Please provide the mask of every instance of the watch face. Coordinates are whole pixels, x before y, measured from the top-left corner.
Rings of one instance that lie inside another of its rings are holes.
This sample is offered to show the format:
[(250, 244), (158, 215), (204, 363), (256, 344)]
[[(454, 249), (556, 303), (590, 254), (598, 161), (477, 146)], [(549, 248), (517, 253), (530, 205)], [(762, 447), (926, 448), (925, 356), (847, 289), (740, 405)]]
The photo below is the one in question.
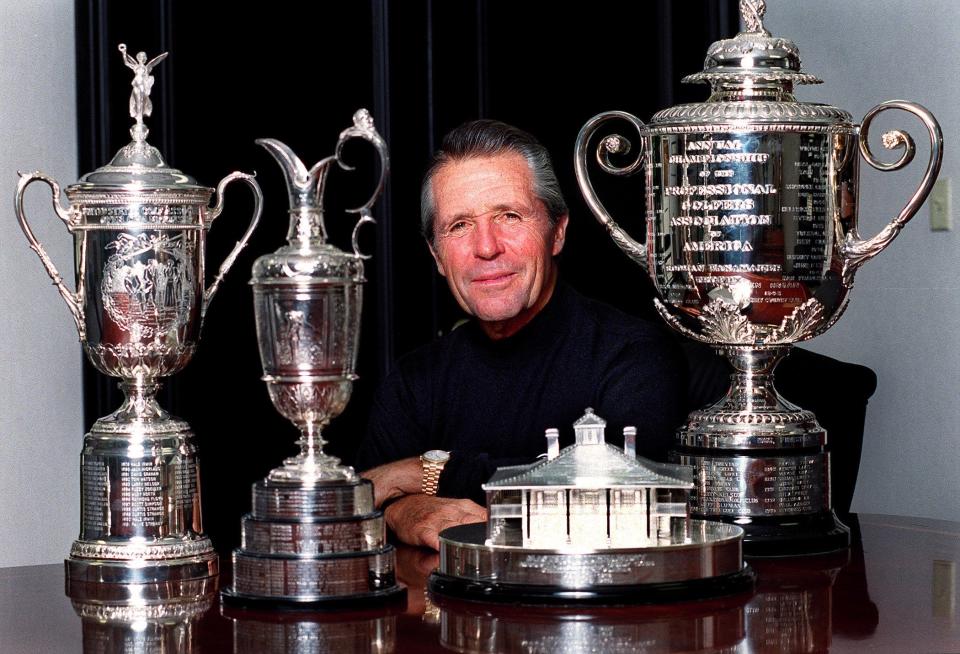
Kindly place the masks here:
[(444, 463), (449, 460), (450, 456), (449, 452), (441, 450), (431, 450), (424, 453), (423, 457), (425, 461), (433, 463)]

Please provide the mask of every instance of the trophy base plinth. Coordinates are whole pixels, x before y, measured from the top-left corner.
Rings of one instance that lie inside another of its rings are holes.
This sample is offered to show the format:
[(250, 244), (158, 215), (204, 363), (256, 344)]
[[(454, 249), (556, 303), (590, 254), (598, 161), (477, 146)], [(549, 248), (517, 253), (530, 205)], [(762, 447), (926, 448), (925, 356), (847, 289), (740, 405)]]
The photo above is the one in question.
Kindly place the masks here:
[(382, 512), (376, 511), (370, 514), (340, 518), (317, 518), (298, 521), (260, 520), (249, 514), (241, 519), (242, 547), (243, 551), (271, 555), (320, 555), (347, 552), (359, 552), (379, 548), (385, 541), (385, 524)]
[(309, 484), (298, 481), (284, 480), (278, 481), (267, 478), (253, 485), (253, 516), (260, 520), (271, 521), (302, 521), (320, 518), (332, 518), (365, 515), (375, 512), (372, 485), (369, 480), (361, 479), (346, 481), (319, 481)]
[(726, 516), (697, 516), (709, 519), (716, 519), (734, 523), (743, 528), (745, 533), (743, 545), (744, 555), (748, 557), (778, 557), (828, 554), (845, 550), (850, 547), (850, 530), (837, 517), (833, 511), (825, 511), (821, 513), (810, 515), (731, 519)]
[(92, 612), (94, 606), (112, 607), (159, 606), (163, 605), (188, 607), (198, 602), (203, 602), (215, 596), (219, 588), (219, 575), (200, 578), (175, 580), (160, 582), (130, 583), (107, 583), (80, 581), (67, 576), (65, 580), (65, 594), (74, 602), (75, 608), (82, 605)]
[(252, 488), (253, 511), (243, 518), (241, 547), (233, 551), (233, 585), (222, 592), (223, 603), (237, 608), (306, 611), (317, 609), (354, 608), (395, 602), (405, 597), (406, 590), (396, 582), (396, 553), (394, 547), (386, 543), (386, 528), (382, 512), (375, 509), (372, 483), (367, 479), (316, 481), (309, 483), (268, 478), (255, 483)]
[[(207, 553), (195, 556), (162, 560), (153, 560), (140, 558), (122, 559), (89, 559), (72, 556), (64, 561), (67, 590), (85, 584), (98, 584), (137, 585), (141, 586), (151, 594), (150, 588), (157, 587), (157, 593), (164, 593), (163, 588), (169, 584), (193, 584), (200, 583), (219, 574), (219, 560), (217, 554), (211, 550)], [(163, 599), (162, 595), (146, 597), (146, 599)]]
[(691, 519), (688, 530), (672, 535), (649, 547), (581, 549), (548, 549), (526, 548), (516, 544), (486, 544), (486, 524), (476, 523), (449, 528), (440, 533), (440, 565), (428, 581), (432, 592), (478, 601), (563, 605), (647, 604), (697, 599), (748, 592), (753, 588), (755, 575), (742, 559), (742, 530), (737, 526)]
[(372, 551), (346, 552), (309, 556), (259, 553), (238, 549), (233, 552), (233, 585), (230, 592), (239, 596), (304, 603), (370, 595), (396, 587), (395, 550), (391, 544)]
[(709, 450), (797, 450), (822, 448), (827, 440), (826, 431), (821, 427), (812, 413), (802, 410), (794, 412), (784, 411), (715, 411), (711, 408), (689, 414), (687, 423), (677, 431), (677, 444), (682, 447)]

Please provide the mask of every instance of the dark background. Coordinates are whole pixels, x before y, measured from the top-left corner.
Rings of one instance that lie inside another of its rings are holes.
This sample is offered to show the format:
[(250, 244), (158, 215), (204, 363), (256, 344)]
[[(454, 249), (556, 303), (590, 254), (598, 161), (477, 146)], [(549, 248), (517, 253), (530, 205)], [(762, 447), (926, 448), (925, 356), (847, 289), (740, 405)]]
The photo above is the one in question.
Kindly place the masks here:
[[(627, 110), (645, 120), (662, 107), (706, 99), (707, 87), (679, 83), (684, 75), (699, 71), (709, 42), (736, 34), (738, 17), (733, 0), (649, 0), (645, 2), (510, 2), (494, 0), (426, 0), (240, 4), (213, 0), (204, 2), (79, 0), (76, 5), (80, 171), (85, 173), (103, 165), (130, 139), (127, 109), (131, 77), (116, 47), (123, 41), (131, 52), (171, 53), (156, 69), (149, 142), (159, 148), (169, 163), (211, 187), (233, 170), (256, 171), (266, 199), (260, 226), (226, 278), (208, 313), (200, 346), (188, 369), (164, 383), (160, 404), (191, 423), (201, 451), (205, 528), (223, 554), (239, 543), (240, 516), (250, 509), (249, 485), (296, 451), (297, 430), (274, 410), (261, 380), (249, 279), (254, 259), (283, 245), (287, 227), (286, 194), (279, 168), (253, 139), (272, 136), (288, 144), (308, 165), (332, 153), (337, 136), (359, 106), (369, 108), (391, 152), (392, 168), (386, 191), (374, 208), (378, 225), (364, 228), (363, 248), (374, 255), (368, 266), (357, 382), (349, 408), (326, 430), (330, 451), (350, 459), (364, 431), (365, 414), (374, 390), (396, 358), (448, 330), (460, 315), (419, 234), (419, 182), (444, 132), (468, 119), (496, 118), (533, 132), (550, 150), (572, 214), (562, 265), (566, 279), (582, 291), (638, 314), (650, 314), (650, 283), (607, 237), (583, 203), (573, 175), (572, 153), (578, 130), (594, 114), (613, 109)], [(374, 150), (357, 143), (346, 150), (358, 171), (331, 173), (326, 214), (332, 242), (347, 250), (352, 221), (342, 210), (365, 200), (376, 179)], [(208, 270), (215, 270), (245, 229), (253, 206), (247, 188), (237, 185), (227, 192), (225, 209), (208, 239)], [(594, 182), (614, 215), (636, 234), (643, 227), (643, 181), (639, 179)], [(84, 365), (86, 425), (120, 405), (116, 382)], [(619, 183), (620, 193), (603, 193)]]

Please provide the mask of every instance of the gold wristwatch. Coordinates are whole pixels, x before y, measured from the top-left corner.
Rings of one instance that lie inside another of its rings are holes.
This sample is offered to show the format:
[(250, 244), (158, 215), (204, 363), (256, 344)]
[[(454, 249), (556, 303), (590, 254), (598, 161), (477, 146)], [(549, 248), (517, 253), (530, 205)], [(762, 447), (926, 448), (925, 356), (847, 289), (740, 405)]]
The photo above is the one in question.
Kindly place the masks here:
[(440, 475), (445, 465), (450, 460), (450, 452), (441, 450), (430, 450), (421, 455), (420, 459), (422, 471), (421, 491), (426, 495), (435, 496), (437, 492)]

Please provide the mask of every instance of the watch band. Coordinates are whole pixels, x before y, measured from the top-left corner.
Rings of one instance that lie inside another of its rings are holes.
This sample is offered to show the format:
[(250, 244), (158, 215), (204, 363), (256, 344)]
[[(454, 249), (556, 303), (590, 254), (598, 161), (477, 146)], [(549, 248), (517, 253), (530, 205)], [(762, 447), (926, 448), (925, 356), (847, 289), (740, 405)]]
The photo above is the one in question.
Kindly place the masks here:
[(449, 453), (440, 451), (432, 451), (420, 456), (422, 472), (421, 487), (422, 493), (432, 496), (436, 496), (438, 489), (440, 475), (446, 463), (449, 459)]

